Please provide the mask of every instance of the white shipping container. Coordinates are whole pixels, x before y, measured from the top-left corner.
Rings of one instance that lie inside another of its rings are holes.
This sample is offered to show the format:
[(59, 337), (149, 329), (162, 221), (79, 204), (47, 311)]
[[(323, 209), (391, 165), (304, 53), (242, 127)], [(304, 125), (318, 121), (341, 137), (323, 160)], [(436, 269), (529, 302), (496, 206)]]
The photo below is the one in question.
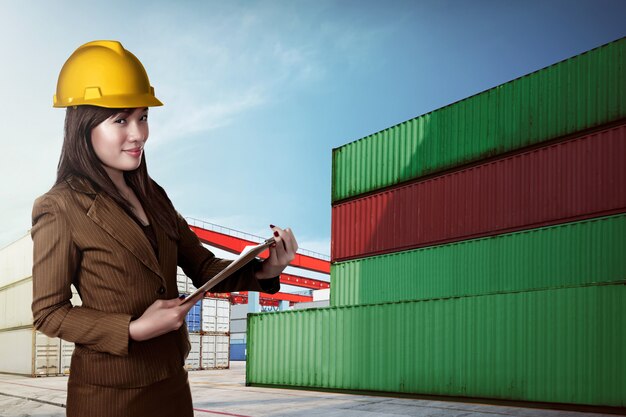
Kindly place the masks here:
[(72, 291), (72, 297), (70, 301), (73, 306), (80, 306), (82, 305), (82, 301), (80, 297), (74, 287), (73, 286), (71, 287)]
[(64, 375), (68, 375), (70, 371), (71, 358), (74, 351), (75, 345), (73, 342), (69, 342), (61, 339), (61, 346), (60, 369), (60, 373)]
[(230, 326), (230, 301), (226, 299), (208, 298), (204, 298), (202, 301), (202, 311), (201, 330), (204, 332), (214, 332), (225, 333), (229, 332)]
[(229, 354), (230, 342), (228, 336), (215, 336), (216, 344), (216, 364), (217, 368), (229, 368)]
[(31, 327), (22, 329), (0, 331), (0, 372), (19, 374), (31, 376), (43, 376), (58, 375), (60, 367), (60, 339), (56, 338), (50, 338)]
[(203, 332), (216, 332), (217, 326), (217, 299), (213, 298), (203, 298), (202, 301), (202, 311), (201, 328)]
[(179, 294), (189, 294), (195, 291), (196, 289), (191, 280), (186, 276), (184, 272), (180, 266), (177, 266), (177, 285)]
[(177, 276), (177, 286), (179, 294), (186, 294), (188, 293), (187, 286), (187, 282), (188, 278), (183, 274), (178, 273)]
[(191, 345), (191, 349), (185, 363), (185, 368), (189, 370), (196, 370), (201, 369), (200, 364), (200, 348), (201, 338), (200, 334), (194, 333), (190, 333), (189, 338)]
[(35, 368), (35, 375), (58, 375), (60, 371), (60, 344), (61, 340), (58, 338), (51, 338), (38, 331), (34, 331), (35, 335), (35, 354), (34, 358)]
[[(13, 283), (0, 289), (0, 330), (9, 329), (17, 327), (33, 326), (33, 317), (31, 308), (32, 300), (32, 277), (27, 277), (26, 279), (19, 281)], [(83, 303), (72, 285), (72, 295), (71, 304), (78, 306)]]
[(229, 332), (230, 328), (230, 301), (225, 299), (217, 299), (217, 324), (216, 331), (221, 333), (225, 333)]
[(215, 348), (216, 350), (215, 341), (215, 335), (204, 335), (202, 338), (202, 369), (216, 369), (215, 354)]
[(0, 249), (0, 288), (19, 280), (32, 276), (33, 254), (33, 243), (29, 232), (19, 239)]
[(32, 277), (27, 279), (13, 283), (0, 289), (0, 329), (5, 329), (17, 327), (33, 326), (33, 317), (31, 308), (32, 298)]
[(202, 335), (202, 369), (229, 368), (229, 347), (230, 339), (228, 335)]

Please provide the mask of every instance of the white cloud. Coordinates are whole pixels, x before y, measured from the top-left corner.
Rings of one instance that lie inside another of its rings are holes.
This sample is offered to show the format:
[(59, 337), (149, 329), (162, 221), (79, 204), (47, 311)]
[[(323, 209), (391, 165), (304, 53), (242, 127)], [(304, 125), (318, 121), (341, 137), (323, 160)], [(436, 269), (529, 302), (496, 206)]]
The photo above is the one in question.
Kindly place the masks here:
[(169, 109), (167, 115), (158, 119), (153, 123), (154, 129), (160, 133), (152, 143), (154, 149), (158, 148), (163, 144), (198, 133), (226, 126), (235, 121), (238, 116), (255, 107), (260, 106), (267, 100), (260, 88), (258, 87), (240, 94), (234, 93), (224, 100), (215, 101), (203, 104), (197, 95), (181, 94), (170, 98)]
[[(144, 63), (157, 96), (167, 105), (157, 111), (158, 117), (151, 116), (151, 158), (163, 160), (175, 157), (182, 145), (195, 146), (184, 138), (241, 123), (250, 113), (271, 105), (293, 105), (293, 97), (303, 90), (314, 90), (326, 77), (338, 47), (347, 53), (352, 46), (362, 48), (371, 38), (361, 38), (342, 24), (327, 24), (325, 30), (307, 30), (315, 25), (301, 8), (252, 3), (247, 6), (206, 4), (182, 8), (164, 4), (141, 11), (130, 26), (127, 20), (82, 23), (70, 35), (54, 22), (61, 15), (72, 21), (89, 6), (74, 7), (62, 2), (58, 7), (12, 6), (0, 20), (0, 33), (11, 40), (5, 52), (5, 61), (14, 64), (0, 66), (0, 92), (13, 99), (0, 102), (0, 109), (4, 122), (0, 156), (0, 173), (2, 179), (0, 210), (0, 239), (12, 238), (29, 228), (33, 199), (47, 191), (54, 182), (62, 142), (64, 110), (50, 108), (59, 70), (73, 49), (83, 42), (94, 39), (118, 39)], [(202, 155), (185, 152), (190, 170), (183, 175), (168, 173), (173, 182), (192, 182), (194, 177), (192, 169), (203, 169)], [(250, 216), (244, 219), (216, 219), (256, 234), (265, 235), (267, 230)], [(312, 242), (312, 250), (328, 253), (328, 243)], [(35, 33), (48, 33), (45, 46)], [(308, 157), (289, 154), (285, 157)], [(242, 173), (243, 178), (254, 174)]]

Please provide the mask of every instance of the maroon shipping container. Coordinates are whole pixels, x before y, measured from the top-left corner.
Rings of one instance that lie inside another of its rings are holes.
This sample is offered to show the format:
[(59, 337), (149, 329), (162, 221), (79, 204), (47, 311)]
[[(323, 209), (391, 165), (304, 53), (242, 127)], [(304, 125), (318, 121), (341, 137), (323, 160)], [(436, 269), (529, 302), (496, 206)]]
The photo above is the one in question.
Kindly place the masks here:
[(531, 150), (454, 172), (391, 189), (336, 205), (332, 209), (332, 261), (340, 261), (385, 253), (573, 221), (626, 211), (626, 122), (616, 127), (541, 148)]

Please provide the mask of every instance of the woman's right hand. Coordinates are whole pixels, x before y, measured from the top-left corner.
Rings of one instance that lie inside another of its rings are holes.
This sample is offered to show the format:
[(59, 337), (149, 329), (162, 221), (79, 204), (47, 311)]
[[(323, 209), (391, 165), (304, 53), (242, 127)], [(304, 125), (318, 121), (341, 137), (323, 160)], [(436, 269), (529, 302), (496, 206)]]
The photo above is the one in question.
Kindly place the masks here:
[(150, 339), (178, 329), (182, 326), (184, 320), (187, 313), (194, 305), (196, 301), (192, 300), (182, 305), (183, 301), (179, 298), (166, 300), (160, 299), (156, 301), (146, 309), (142, 316), (135, 320), (130, 322), (129, 329), (129, 335), (132, 340), (138, 341), (142, 341)]

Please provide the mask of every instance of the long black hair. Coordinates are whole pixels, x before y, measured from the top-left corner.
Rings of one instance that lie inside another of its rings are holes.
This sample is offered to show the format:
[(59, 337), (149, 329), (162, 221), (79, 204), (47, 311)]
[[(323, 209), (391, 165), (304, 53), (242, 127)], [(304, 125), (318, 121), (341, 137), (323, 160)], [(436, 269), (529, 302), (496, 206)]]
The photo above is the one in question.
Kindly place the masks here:
[[(55, 185), (60, 183), (71, 176), (78, 176), (89, 180), (97, 191), (103, 191), (128, 211), (132, 211), (132, 206), (121, 194), (103, 167), (93, 148), (91, 140), (91, 132), (94, 127), (120, 111), (120, 109), (84, 105), (68, 107), (66, 111), (63, 145), (57, 169), (57, 177)], [(138, 196), (143, 205), (143, 209), (153, 217), (171, 238), (178, 239), (177, 214), (170, 199), (162, 188), (148, 174), (144, 152), (139, 166), (136, 170), (122, 172), (126, 182)]]

